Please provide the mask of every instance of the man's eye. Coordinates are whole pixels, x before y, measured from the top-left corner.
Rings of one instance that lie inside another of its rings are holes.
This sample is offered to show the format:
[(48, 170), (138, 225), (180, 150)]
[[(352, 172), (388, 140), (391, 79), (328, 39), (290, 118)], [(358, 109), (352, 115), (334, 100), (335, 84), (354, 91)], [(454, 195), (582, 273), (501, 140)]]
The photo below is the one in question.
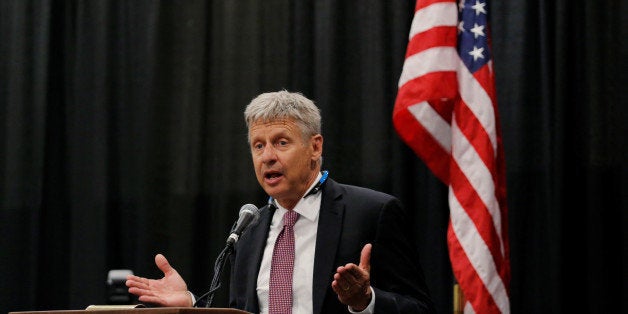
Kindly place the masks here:
[(259, 150), (263, 148), (263, 145), (258, 143), (259, 144), (255, 144), (254, 147), (253, 145), (254, 149)]
[(285, 146), (289, 143), (287, 141), (283, 140), (281, 141), (279, 141), (279, 145), (281, 146)]

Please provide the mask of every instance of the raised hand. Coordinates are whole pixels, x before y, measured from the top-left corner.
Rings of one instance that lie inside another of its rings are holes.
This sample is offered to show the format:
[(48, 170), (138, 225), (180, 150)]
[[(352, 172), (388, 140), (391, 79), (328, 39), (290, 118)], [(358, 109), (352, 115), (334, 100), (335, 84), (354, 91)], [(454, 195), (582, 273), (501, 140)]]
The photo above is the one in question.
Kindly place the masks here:
[(155, 255), (155, 262), (158, 268), (164, 273), (164, 277), (158, 280), (145, 278), (132, 275), (127, 276), (126, 286), (129, 287), (129, 292), (138, 296), (140, 301), (164, 306), (175, 307), (183, 307), (192, 306), (192, 299), (185, 282), (175, 269), (171, 267), (166, 258), (161, 254)]
[(336, 293), (340, 302), (349, 306), (356, 311), (362, 311), (369, 305), (372, 296), (370, 286), (370, 260), (372, 245), (367, 243), (361, 251), (360, 261), (359, 266), (351, 263), (338, 267), (332, 283), (332, 288)]

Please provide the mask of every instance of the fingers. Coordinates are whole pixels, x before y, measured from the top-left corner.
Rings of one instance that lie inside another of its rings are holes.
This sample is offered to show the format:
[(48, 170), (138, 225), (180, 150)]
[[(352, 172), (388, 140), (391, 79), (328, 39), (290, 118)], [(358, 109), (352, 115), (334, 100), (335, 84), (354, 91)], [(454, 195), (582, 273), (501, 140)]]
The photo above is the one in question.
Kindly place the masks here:
[(347, 305), (356, 310), (361, 311), (368, 305), (371, 299), (370, 282), (370, 274), (357, 265), (351, 263), (344, 266), (338, 267), (332, 283), (332, 289), (337, 295), (340, 302)]
[(340, 296), (348, 291), (351, 287), (348, 283), (344, 282), (341, 283), (341, 282), (337, 280), (333, 280), (335, 281), (332, 281), (332, 289), (336, 294)]
[(171, 267), (171, 266), (163, 254), (157, 254), (155, 257), (155, 263), (160, 270), (165, 274), (167, 274), (175, 269)]
[[(147, 289), (150, 283), (149, 282), (150, 280), (146, 278), (133, 275), (127, 275), (126, 280), (127, 278), (126, 285), (129, 287), (137, 287), (143, 289)], [(161, 254), (157, 254), (155, 257), (155, 262), (158, 268), (165, 274), (175, 271), (171, 266), (165, 257)]]
[(373, 246), (369, 243), (364, 246), (361, 252), (360, 261), (359, 267), (365, 271), (370, 273), (370, 259), (372, 247)]
[(359, 281), (360, 275), (359, 271), (360, 271), (358, 266), (354, 264), (346, 264), (348, 265), (338, 267), (335, 276), (334, 274), (334, 279), (341, 283), (354, 284)]
[(347, 290), (346, 287), (349, 286), (356, 286), (361, 287), (368, 278), (368, 274), (366, 273), (355, 264), (346, 264), (348, 265), (338, 267), (334, 279), (340, 286), (343, 290)]
[(127, 287), (129, 287), (128, 292), (137, 296), (139, 301), (147, 303), (151, 303), (159, 305), (167, 306), (167, 304), (159, 290), (155, 290), (155, 288), (151, 286), (151, 280), (145, 278), (132, 275), (128, 275), (126, 283)]
[(156, 296), (141, 295), (138, 299), (139, 301), (147, 303), (151, 303), (155, 304), (162, 305), (164, 304), (161, 298), (155, 297)]
[(364, 246), (361, 252), (359, 266), (352, 263), (349, 263), (344, 266), (337, 267), (337, 274), (333, 277), (341, 283), (357, 284), (369, 279), (370, 269), (370, 259), (371, 255), (372, 245), (369, 243)]
[(344, 266), (338, 267), (332, 283), (332, 288), (339, 294), (346, 294), (350, 292), (355, 292), (362, 291), (370, 285), (369, 280), (369, 274), (358, 266), (351, 263)]
[(148, 288), (149, 283), (147, 278), (140, 277), (133, 275), (128, 275), (126, 278), (126, 286), (130, 288), (133, 287), (141, 289), (145, 289)]
[(338, 267), (331, 285), (333, 291), (337, 294), (338, 298), (342, 303), (347, 305), (356, 310), (360, 311), (367, 307), (371, 299), (370, 280), (370, 261), (372, 246), (371, 244), (366, 244), (361, 251), (359, 265), (351, 263)]
[(347, 280), (346, 278), (341, 276), (337, 273), (336, 275), (335, 273), (334, 279), (332, 282), (332, 290), (341, 297), (347, 294), (348, 294), (352, 287), (355, 287), (355, 285)]
[(129, 293), (142, 297), (143, 296), (153, 296), (154, 294), (152, 290), (140, 288), (138, 287), (131, 287), (128, 289)]
[(135, 278), (130, 278), (126, 281), (126, 285), (129, 287), (128, 292), (135, 295), (139, 297), (138, 300), (143, 301), (141, 302), (157, 303), (157, 304), (161, 303), (161, 299), (156, 296), (154, 291), (150, 289), (148, 284), (148, 280), (144, 281), (142, 279), (144, 278), (136, 277), (141, 280), (135, 280)]

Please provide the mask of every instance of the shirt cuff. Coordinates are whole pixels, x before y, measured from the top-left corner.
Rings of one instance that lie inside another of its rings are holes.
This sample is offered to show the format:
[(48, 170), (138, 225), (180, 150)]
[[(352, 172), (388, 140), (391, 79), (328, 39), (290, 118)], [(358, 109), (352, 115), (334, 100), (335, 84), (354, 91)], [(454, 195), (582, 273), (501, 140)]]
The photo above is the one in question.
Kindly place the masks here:
[(349, 306), (348, 305), (348, 310), (350, 313), (367, 314), (372, 314), (374, 313), (375, 297), (375, 292), (373, 288), (369, 286), (369, 288), (371, 291), (371, 300), (368, 306), (362, 311), (355, 311)]
[(194, 306), (196, 302), (196, 299), (193, 293), (189, 291), (188, 292), (189, 294), (192, 302), (192, 306)]

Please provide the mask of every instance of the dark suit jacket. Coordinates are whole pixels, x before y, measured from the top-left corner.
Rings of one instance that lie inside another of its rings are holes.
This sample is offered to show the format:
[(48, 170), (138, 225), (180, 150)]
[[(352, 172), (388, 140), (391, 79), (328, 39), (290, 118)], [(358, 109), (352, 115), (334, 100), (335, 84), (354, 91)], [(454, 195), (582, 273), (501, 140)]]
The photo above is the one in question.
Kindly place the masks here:
[[(390, 195), (363, 188), (340, 184), (328, 179), (322, 189), (322, 199), (318, 227), (314, 265), (313, 292), (313, 313), (318, 314), (348, 313), (347, 306), (340, 303), (331, 286), (336, 268), (350, 262), (358, 264), (361, 250), (365, 244), (372, 243), (371, 268), (371, 285), (376, 293), (375, 313), (381, 314), (408, 313), (433, 313), (433, 305), (427, 290), (415, 247), (410, 236), (410, 225), (399, 201)], [(274, 211), (266, 207), (262, 208), (259, 222), (240, 238), (231, 257), (230, 307), (258, 313), (259, 309), (256, 289), (258, 273), (272, 217)]]

